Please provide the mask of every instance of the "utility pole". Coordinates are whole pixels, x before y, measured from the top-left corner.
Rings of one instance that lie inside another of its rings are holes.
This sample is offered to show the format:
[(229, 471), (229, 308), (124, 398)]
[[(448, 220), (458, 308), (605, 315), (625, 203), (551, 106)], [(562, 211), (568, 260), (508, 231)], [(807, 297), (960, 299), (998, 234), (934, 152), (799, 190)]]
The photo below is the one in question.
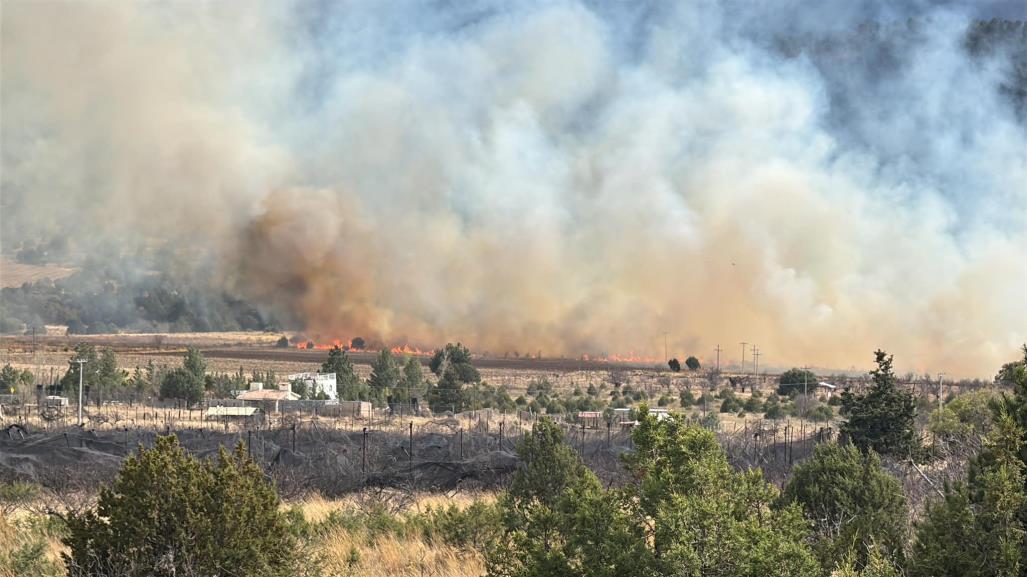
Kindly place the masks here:
[(715, 349), (714, 349), (716, 353), (716, 371), (719, 375), (720, 371), (720, 354), (722, 351), (722, 349), (718, 343)]
[(802, 366), (803, 373), (804, 389), (804, 397), (803, 395), (804, 403), (804, 412), (808, 411), (808, 385), (807, 383), (809, 371), (809, 366)]
[(664, 338), (665, 358), (665, 364), (669, 362), (669, 358), (667, 340), (667, 333), (665, 330), (663, 333)]
[(938, 404), (939, 414), (943, 408), (943, 404), (942, 385), (944, 377), (946, 376), (945, 373), (938, 373)]
[(758, 384), (758, 359), (761, 353), (757, 347), (753, 344), (752, 352), (754, 360), (754, 379)]
[(84, 359), (77, 359), (76, 362), (80, 365), (79, 376), (78, 403), (78, 423), (80, 427), (83, 425), (83, 409), (82, 405), (83, 401), (83, 380), (84, 366), (88, 361)]
[(747, 342), (740, 342), (741, 346), (742, 354), (740, 365), (740, 370), (739, 372), (744, 374), (745, 354)]

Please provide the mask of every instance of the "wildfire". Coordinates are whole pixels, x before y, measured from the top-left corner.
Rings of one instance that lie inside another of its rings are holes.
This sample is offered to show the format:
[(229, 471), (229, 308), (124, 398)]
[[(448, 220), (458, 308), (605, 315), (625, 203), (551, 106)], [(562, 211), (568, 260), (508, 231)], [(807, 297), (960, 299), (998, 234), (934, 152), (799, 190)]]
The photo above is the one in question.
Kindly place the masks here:
[(593, 356), (586, 354), (581, 355), (580, 360), (585, 361), (597, 361), (627, 363), (661, 363), (662, 361), (655, 357), (638, 355), (631, 351), (627, 355), (607, 354)]
[[(661, 359), (654, 357), (637, 354), (633, 350), (625, 355), (617, 354), (605, 354), (594, 355), (584, 354), (580, 355), (579, 360), (584, 361), (595, 361), (621, 363), (650, 364), (655, 363), (662, 363)], [(329, 342), (317, 342), (309, 340), (295, 344), (295, 348), (302, 350), (327, 350), (338, 347), (346, 350), (372, 352), (385, 349), (367, 348), (355, 348), (339, 339), (334, 339)], [(409, 344), (404, 344), (386, 348), (393, 354), (411, 356), (429, 356), (433, 355), (433, 350), (424, 350)], [(527, 356), (523, 358), (533, 358)]]
[(633, 363), (650, 363), (661, 362), (660, 359), (653, 357), (637, 355), (632, 351), (625, 356), (615, 354), (604, 357), (603, 360), (614, 362)]
[(395, 346), (390, 349), (391, 353), (398, 354), (416, 356), (428, 356), (433, 354), (434, 352), (422, 350), (416, 347), (412, 347), (409, 345), (405, 344), (401, 346)]
[(328, 350), (336, 347), (343, 348), (343, 344), (341, 340), (335, 339), (328, 344), (322, 343), (316, 343), (312, 341), (303, 342), (295, 344), (297, 349), (308, 350)]
[[(334, 339), (330, 342), (316, 342), (312, 340), (296, 343), (295, 348), (302, 350), (329, 350), (336, 347), (348, 350), (363, 351), (373, 352), (377, 349), (365, 348), (356, 348), (346, 344), (339, 339)], [(415, 356), (430, 356), (434, 352), (430, 350), (423, 350), (417, 347), (407, 344), (391, 347), (387, 350), (395, 354)]]

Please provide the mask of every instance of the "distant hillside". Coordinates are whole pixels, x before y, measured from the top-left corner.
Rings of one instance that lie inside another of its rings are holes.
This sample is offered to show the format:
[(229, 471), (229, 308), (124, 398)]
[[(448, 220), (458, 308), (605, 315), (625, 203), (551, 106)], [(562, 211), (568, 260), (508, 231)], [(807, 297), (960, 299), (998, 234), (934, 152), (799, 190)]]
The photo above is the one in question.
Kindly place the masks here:
[(39, 265), (20, 263), (4, 258), (0, 258), (0, 288), (7, 287), (19, 287), (25, 283), (32, 283), (45, 279), (56, 280), (68, 277), (78, 269), (49, 265)]

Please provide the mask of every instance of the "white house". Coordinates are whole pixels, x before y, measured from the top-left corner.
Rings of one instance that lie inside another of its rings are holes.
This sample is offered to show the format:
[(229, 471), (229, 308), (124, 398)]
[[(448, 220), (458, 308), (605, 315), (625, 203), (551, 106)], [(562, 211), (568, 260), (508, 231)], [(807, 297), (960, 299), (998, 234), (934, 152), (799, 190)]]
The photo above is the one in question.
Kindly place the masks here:
[(331, 401), (338, 401), (336, 385), (337, 381), (336, 373), (313, 373), (308, 372), (304, 373), (289, 374), (287, 377), (290, 383), (299, 380), (306, 383), (309, 397), (316, 398), (320, 395), (322, 395)]

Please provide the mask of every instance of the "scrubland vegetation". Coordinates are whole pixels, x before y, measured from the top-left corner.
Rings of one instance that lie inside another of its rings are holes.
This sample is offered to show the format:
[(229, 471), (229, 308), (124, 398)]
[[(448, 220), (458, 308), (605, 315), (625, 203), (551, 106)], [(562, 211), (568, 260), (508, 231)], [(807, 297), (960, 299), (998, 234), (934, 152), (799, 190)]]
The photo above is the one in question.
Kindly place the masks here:
[[(1025, 480), (1027, 408), (1027, 348), (1023, 359), (1006, 364), (996, 377), (1002, 391), (960, 394), (931, 414), (922, 433), (915, 395), (896, 386), (891, 357), (879, 350), (868, 390), (841, 395), (841, 439), (819, 445), (808, 459), (796, 464), (781, 488), (766, 481), (758, 468), (736, 470), (712, 432), (684, 418), (660, 419), (638, 410), (639, 423), (632, 432), (633, 449), (622, 455), (623, 481), (604, 484), (583, 462), (558, 422), (542, 418), (517, 446), (520, 465), (504, 490), (496, 495), (420, 496), (401, 490), (369, 487), (348, 499), (327, 500), (315, 495), (283, 503), (259, 466), (239, 447), (208, 460), (189, 456), (171, 435), (126, 460), (112, 486), (101, 488), (95, 503), (75, 509), (51, 507), (33, 485), (11, 481), (2, 486), (3, 519), (0, 525), (0, 575), (465, 575), (520, 576), (548, 575), (899, 576), (1027, 576), (1027, 484)], [(894, 471), (905, 462), (930, 482), (933, 494), (925, 500), (911, 496)], [(965, 464), (958, 478), (935, 483), (930, 476), (957, 461)]]

